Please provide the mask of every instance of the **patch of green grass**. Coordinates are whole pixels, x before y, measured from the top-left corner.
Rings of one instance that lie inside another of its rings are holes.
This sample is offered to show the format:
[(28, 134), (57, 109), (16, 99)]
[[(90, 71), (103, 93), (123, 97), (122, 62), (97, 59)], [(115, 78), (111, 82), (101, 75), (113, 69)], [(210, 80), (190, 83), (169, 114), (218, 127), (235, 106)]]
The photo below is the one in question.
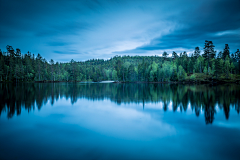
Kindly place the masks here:
[(209, 75), (207, 75), (203, 73), (195, 73), (191, 75), (186, 77), (186, 80), (203, 81), (208, 81), (209, 77), (210, 78), (212, 77)]
[(212, 81), (211, 78), (219, 80), (219, 81), (230, 82), (240, 81), (240, 75), (233, 74), (229, 74), (229, 78), (227, 78), (225, 73), (222, 74), (217, 77), (216, 76), (208, 75), (204, 73), (196, 73), (192, 74), (186, 77), (185, 80), (188, 81), (192, 81), (207, 82)]

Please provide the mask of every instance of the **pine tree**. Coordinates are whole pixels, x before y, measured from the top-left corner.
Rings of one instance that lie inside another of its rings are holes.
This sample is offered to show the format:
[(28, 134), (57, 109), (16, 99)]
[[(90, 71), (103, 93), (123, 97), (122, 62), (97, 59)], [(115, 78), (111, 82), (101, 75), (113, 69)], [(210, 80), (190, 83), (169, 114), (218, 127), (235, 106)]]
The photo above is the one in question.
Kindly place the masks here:
[(116, 62), (115, 67), (116, 72), (117, 71), (118, 80), (120, 80), (121, 81), (123, 77), (122, 76), (121, 70), (122, 66), (123, 63), (121, 58), (119, 57)]
[(178, 70), (177, 77), (178, 75), (178, 80), (184, 80), (186, 76), (186, 73), (183, 67), (180, 65)]
[(173, 63), (172, 66), (173, 64), (172, 69), (173, 67), (172, 75), (170, 80), (173, 81), (178, 81), (177, 73), (177, 69), (176, 64)]
[(174, 51), (173, 50), (172, 57), (174, 61), (176, 58), (178, 58), (178, 56), (176, 52)]
[(202, 55), (205, 59), (205, 61), (207, 65), (207, 68), (209, 68), (211, 64), (209, 63), (211, 63), (211, 59), (215, 57), (215, 53), (214, 48), (215, 47), (212, 42), (213, 41), (206, 41), (208, 40), (205, 41), (204, 54)]
[(217, 58), (222, 58), (223, 56), (223, 55), (222, 51), (220, 51), (217, 56)]
[(213, 77), (214, 74), (215, 76), (215, 70), (216, 72), (215, 67), (216, 69), (215, 64), (215, 59), (212, 59), (212, 64), (211, 62), (212, 66), (209, 68), (212, 70), (209, 70), (209, 74)]
[[(54, 60), (52, 58), (49, 63), (50, 63), (51, 67), (51, 73), (52, 81), (56, 80), (55, 79), (54, 72)], [(53, 78), (54, 75), (54, 80)]]
[(238, 61), (238, 67), (239, 73), (240, 75), (240, 52), (238, 48), (237, 51), (235, 52), (235, 56), (237, 63)]
[(183, 62), (182, 60), (182, 66), (187, 73), (188, 71), (188, 65), (189, 61), (187, 53), (184, 51), (183, 54), (182, 58)]
[(222, 67), (220, 63), (221, 58), (217, 58), (215, 61), (215, 74), (218, 79), (219, 76), (222, 72)]
[(4, 73), (4, 65), (5, 65), (4, 61), (4, 57), (2, 56), (0, 56), (0, 81), (4, 80), (3, 79)]
[(128, 76), (130, 77), (128, 77), (130, 81), (135, 81), (136, 74), (134, 66), (131, 64), (128, 69)]
[(233, 74), (234, 68), (235, 70), (235, 67), (233, 63), (233, 61), (230, 65), (231, 74)]
[(114, 81), (118, 80), (117, 73), (116, 69), (115, 71), (114, 69), (112, 72), (112, 77)]
[(199, 73), (203, 73), (202, 72), (204, 68), (204, 58), (201, 56), (199, 56), (195, 64), (195, 71), (199, 71)]
[(40, 82), (41, 71), (42, 67), (41, 62), (42, 64), (41, 60), (42, 62), (42, 58), (40, 54), (38, 54), (36, 59), (37, 63), (38, 79)]
[(222, 58), (225, 60), (227, 55), (229, 58), (230, 56), (230, 54), (229, 49), (230, 49), (228, 45), (229, 44), (225, 44), (225, 48), (224, 49), (222, 57), (223, 56)]
[(224, 73), (224, 60), (222, 59), (220, 59), (219, 64), (221, 69), (221, 73)]
[(236, 62), (235, 54), (233, 53), (232, 53), (230, 58), (231, 60), (231, 62)]
[(208, 69), (206, 67), (205, 65), (203, 73), (204, 72), (206, 75), (208, 73)]
[(162, 55), (162, 57), (164, 58), (164, 62), (168, 56), (168, 53), (164, 51)]
[(224, 66), (224, 68), (226, 75), (227, 80), (229, 77), (230, 63), (230, 61), (229, 56), (226, 56)]
[(200, 51), (201, 52), (199, 48), (200, 47), (195, 47), (194, 55), (193, 55), (196, 60), (200, 55)]

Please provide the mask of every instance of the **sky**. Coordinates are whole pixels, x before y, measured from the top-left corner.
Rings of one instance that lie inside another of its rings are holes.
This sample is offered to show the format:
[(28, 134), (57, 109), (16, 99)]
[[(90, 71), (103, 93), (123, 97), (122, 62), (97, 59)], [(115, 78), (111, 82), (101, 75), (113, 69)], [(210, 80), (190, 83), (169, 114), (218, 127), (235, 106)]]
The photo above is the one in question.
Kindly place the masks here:
[(206, 40), (211, 40), (215, 46), (215, 50), (218, 52), (224, 49), (225, 44), (229, 44), (230, 52), (233, 53), (240, 48), (240, 0), (127, 0), (29, 0), (0, 0), (0, 50), (5, 51), (8, 44), (15, 49), (20, 48), (23, 54), (29, 52), (36, 55), (39, 54), (48, 61), (52, 59), (59, 62), (69, 62), (72, 58), (76, 61), (84, 61), (90, 59), (108, 59), (115, 56), (129, 55), (132, 56), (136, 55), (143, 56), (161, 55), (165, 51), (171, 54), (173, 50), (178, 53), (185, 51), (189, 54), (193, 53), (195, 47), (199, 46), (202, 51)]

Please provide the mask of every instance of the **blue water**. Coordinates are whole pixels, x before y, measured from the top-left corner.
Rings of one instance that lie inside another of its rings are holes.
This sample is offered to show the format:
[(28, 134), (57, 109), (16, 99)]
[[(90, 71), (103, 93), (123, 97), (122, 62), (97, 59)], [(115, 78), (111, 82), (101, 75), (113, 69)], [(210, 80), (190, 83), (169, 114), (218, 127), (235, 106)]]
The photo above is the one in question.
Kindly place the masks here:
[[(0, 116), (0, 159), (240, 159), (240, 117), (232, 105), (230, 106), (229, 117), (227, 120), (223, 109), (216, 104), (213, 123), (207, 125), (205, 111), (202, 107), (198, 117), (194, 111), (189, 100), (184, 111), (180, 107), (174, 112), (171, 99), (167, 101), (167, 108), (164, 109), (164, 103), (162, 99), (154, 100), (143, 102), (140, 101), (134, 102), (134, 97), (129, 96), (130, 100), (117, 103), (118, 97), (110, 98), (119, 91), (114, 91), (115, 84), (97, 84), (100, 85), (108, 85), (106, 89), (98, 89), (105, 96), (98, 98), (92, 94), (90, 99), (87, 95), (89, 88), (97, 86), (88, 85), (84, 93), (77, 93), (74, 98), (71, 94), (72, 90), (60, 94), (60, 91), (67, 86), (64, 82), (59, 89), (59, 94), (52, 92), (52, 97), (42, 93), (45, 87), (40, 91), (44, 99), (40, 108), (36, 101), (27, 109), (26, 105), (21, 104), (21, 113), (16, 113), (9, 117), (9, 112), (10, 108), (6, 103)], [(12, 96), (3, 89), (5, 93), (0, 96)], [(20, 90), (24, 89), (29, 90), (32, 86), (25, 86)], [(70, 84), (76, 88), (83, 84)], [(12, 92), (17, 90), (14, 85)], [(23, 98), (23, 102), (28, 100)]]

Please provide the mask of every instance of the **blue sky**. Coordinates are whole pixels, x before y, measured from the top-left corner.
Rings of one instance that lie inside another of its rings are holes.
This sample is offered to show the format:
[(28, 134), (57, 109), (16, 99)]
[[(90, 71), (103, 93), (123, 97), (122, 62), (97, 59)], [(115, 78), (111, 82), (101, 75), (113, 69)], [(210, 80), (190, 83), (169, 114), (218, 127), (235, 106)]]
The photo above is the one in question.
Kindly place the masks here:
[(77, 61), (82, 61), (94, 58), (106, 59), (118, 55), (161, 55), (165, 50), (169, 53), (186, 51), (191, 54), (195, 47), (199, 46), (202, 51), (205, 40), (212, 40), (217, 51), (223, 50), (225, 44), (229, 44), (231, 53), (236, 51), (240, 46), (240, 0), (180, 0), (131, 0), (127, 1), (123, 0), (51, 0), (0, 0), (0, 48), (6, 52), (6, 45), (10, 45), (14, 48), (20, 48), (23, 54), (29, 51), (34, 54), (40, 53), (45, 58), (49, 61), (51, 59), (62, 62), (67, 62), (73, 59)]

